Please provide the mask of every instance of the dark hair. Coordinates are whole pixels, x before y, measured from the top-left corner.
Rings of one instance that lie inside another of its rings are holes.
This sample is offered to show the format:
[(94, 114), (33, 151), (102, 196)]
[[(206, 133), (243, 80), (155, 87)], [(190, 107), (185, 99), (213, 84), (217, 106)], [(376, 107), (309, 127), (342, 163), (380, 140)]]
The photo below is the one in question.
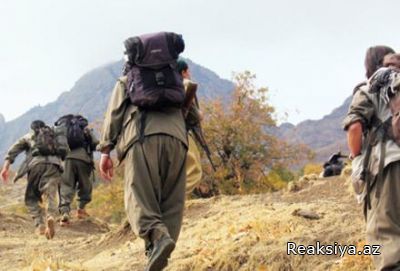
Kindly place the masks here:
[(36, 120), (32, 122), (30, 128), (31, 126), (31, 129), (35, 131), (41, 128), (45, 127), (46, 124), (41, 120)]
[(372, 76), (379, 68), (383, 67), (383, 61), (385, 56), (389, 54), (394, 54), (395, 52), (393, 49), (387, 46), (375, 46), (368, 48), (365, 59), (366, 77), (368, 78)]
[(176, 68), (179, 73), (180, 74), (185, 71), (188, 70), (189, 67), (188, 66), (187, 62), (181, 59), (180, 58), (177, 62)]

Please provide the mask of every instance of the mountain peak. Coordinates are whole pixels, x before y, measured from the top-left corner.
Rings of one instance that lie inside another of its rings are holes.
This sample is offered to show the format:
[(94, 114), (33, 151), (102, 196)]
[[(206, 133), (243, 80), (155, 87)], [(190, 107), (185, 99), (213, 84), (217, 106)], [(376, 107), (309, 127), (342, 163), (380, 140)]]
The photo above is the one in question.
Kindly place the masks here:
[(0, 131), (4, 129), (2, 128), (4, 128), (6, 123), (4, 115), (0, 113)]
[(348, 97), (343, 103), (342, 105), (336, 108), (329, 114), (318, 120), (307, 120), (300, 123), (295, 126), (286, 125), (282, 124), (278, 129), (278, 133), (282, 138), (291, 142), (296, 142), (305, 144), (315, 151), (316, 155), (316, 160), (321, 162), (325, 160), (333, 153), (347, 150), (346, 137), (342, 127), (342, 122), (348, 110), (352, 98)]
[[(121, 74), (123, 62), (122, 60), (100, 66), (86, 73), (80, 78), (76, 82), (70, 91), (65, 92), (60, 95), (57, 100), (43, 106), (32, 108), (20, 117), (6, 123), (2, 115), (0, 115), (0, 159), (3, 157), (6, 151), (13, 142), (28, 131), (30, 123), (35, 119), (40, 119), (48, 123), (54, 123), (58, 117), (67, 114), (82, 114), (91, 121), (96, 121), (102, 119), (108, 103), (109, 98), (116, 81)], [(188, 60), (193, 77), (199, 84), (198, 94), (202, 98), (207, 98), (226, 97), (234, 88), (234, 84), (228, 80), (222, 79), (214, 72)]]

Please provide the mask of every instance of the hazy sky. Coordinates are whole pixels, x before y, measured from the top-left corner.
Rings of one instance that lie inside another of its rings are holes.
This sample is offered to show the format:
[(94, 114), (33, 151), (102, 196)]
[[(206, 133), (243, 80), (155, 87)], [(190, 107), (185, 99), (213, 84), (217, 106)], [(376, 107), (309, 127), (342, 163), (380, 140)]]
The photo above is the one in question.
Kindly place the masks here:
[(56, 99), (61, 92), (69, 90), (80, 76), (95, 67), (122, 58), (122, 41), (132, 35), (164, 30), (182, 33), (187, 45), (184, 56), (216, 72), (222, 77), (230, 79), (233, 72), (249, 70), (257, 74), (257, 85), (270, 87), (272, 103), (277, 107), (280, 117), (289, 112), (289, 121), (296, 123), (302, 120), (320, 118), (342, 103), (351, 94), (352, 88), (364, 77), (363, 60), (367, 47), (378, 44), (387, 44), (399, 50), (400, 1), (338, 0), (290, 0), (271, 1), (267, 0), (163, 0), (155, 1), (113, 0), (25, 0), (0, 0), (0, 111), (9, 121), (38, 104), (43, 105)]

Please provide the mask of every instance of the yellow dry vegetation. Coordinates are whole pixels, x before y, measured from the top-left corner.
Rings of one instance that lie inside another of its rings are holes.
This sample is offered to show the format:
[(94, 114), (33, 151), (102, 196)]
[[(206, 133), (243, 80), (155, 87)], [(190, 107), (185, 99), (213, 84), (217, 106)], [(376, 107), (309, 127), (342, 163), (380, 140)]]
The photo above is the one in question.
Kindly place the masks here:
[(111, 183), (106, 183), (102, 182), (97, 184), (93, 191), (92, 202), (87, 206), (88, 211), (92, 216), (100, 218), (105, 221), (109, 223), (120, 223), (125, 216), (123, 201), (124, 197), (124, 187), (122, 178), (117, 175)]
[(323, 170), (323, 168), (321, 164), (317, 163), (310, 163), (305, 165), (303, 171), (304, 171), (304, 175), (316, 174), (319, 175)]
[(57, 259), (56, 259), (40, 257), (33, 260), (31, 266), (25, 269), (27, 271), (87, 271), (87, 269), (85, 269), (78, 264), (65, 263), (64, 261)]
[[(311, 179), (301, 190), (294, 192), (280, 190), (279, 192), (251, 195), (218, 196), (208, 199), (187, 200), (182, 231), (177, 246), (169, 262), (168, 271), (222, 271), (329, 270), (339, 271), (350, 270), (356, 271), (373, 270), (372, 262), (370, 256), (352, 256), (346, 255), (342, 258), (338, 255), (313, 256), (287, 255), (287, 242), (294, 242), (299, 245), (311, 245), (318, 241), (322, 244), (356, 245), (360, 248), (365, 244), (364, 221), (361, 208), (348, 191), (349, 184), (341, 177), (316, 179), (311, 175), (302, 180)], [(114, 229), (108, 232), (102, 224), (94, 220), (86, 221), (74, 221), (70, 228), (57, 228), (56, 238), (50, 242), (32, 235), (33, 228), (29, 217), (0, 213), (0, 228), (6, 228), (4, 232), (0, 231), (0, 245), (3, 253), (0, 259), (0, 265), (8, 270), (68, 270), (75, 271), (114, 270), (118, 271), (143, 270), (147, 260), (144, 254), (144, 246), (142, 240), (133, 236), (128, 230)], [(293, 214), (300, 214), (299, 209), (317, 214), (321, 218), (312, 220)], [(118, 189), (111, 184), (97, 189), (98, 193), (107, 193), (108, 189)], [(112, 205), (111, 199), (104, 198), (100, 203)], [(104, 217), (110, 217), (107, 213), (113, 209), (103, 209)], [(123, 186), (116, 181), (115, 185)]]
[[(199, 213), (190, 219), (186, 219), (181, 238), (168, 270), (180, 271), (195, 270), (203, 271), (208, 270), (241, 270), (245, 271), (256, 270), (367, 270), (372, 267), (370, 258), (366, 256), (361, 257), (357, 256), (313, 256), (287, 255), (287, 242), (293, 242), (297, 244), (308, 245), (314, 244), (318, 241), (328, 245), (336, 242), (342, 245), (362, 245), (364, 241), (363, 224), (363, 218), (359, 207), (347, 192), (347, 185), (341, 178), (317, 179), (310, 186), (299, 192), (283, 192), (255, 195), (223, 197), (208, 200), (208, 205), (213, 207), (204, 209), (205, 200), (194, 200), (189, 203), (187, 212)], [(298, 209), (313, 211), (322, 217), (318, 220), (312, 220), (291, 215)]]
[(226, 194), (230, 195), (255, 193), (275, 191), (284, 187), (285, 184), (268, 173), (278, 168), (287, 169), (303, 163), (313, 156), (311, 150), (303, 144), (292, 144), (278, 138), (272, 131), (276, 129), (277, 121), (274, 107), (269, 100), (269, 89), (264, 87), (259, 88), (255, 84), (256, 76), (249, 71), (234, 75), (235, 90), (222, 100), (218, 99), (202, 102), (202, 108), (204, 115), (203, 123), (204, 134), (209, 144), (212, 158), (217, 167), (217, 172), (212, 172), (204, 153), (202, 163), (204, 174), (202, 182), (214, 194)]

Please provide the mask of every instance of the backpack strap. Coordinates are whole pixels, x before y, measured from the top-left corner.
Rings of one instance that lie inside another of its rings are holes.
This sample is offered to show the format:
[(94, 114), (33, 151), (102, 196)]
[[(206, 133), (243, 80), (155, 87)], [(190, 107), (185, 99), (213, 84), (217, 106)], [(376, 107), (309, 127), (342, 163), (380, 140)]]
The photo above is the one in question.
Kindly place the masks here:
[[(139, 141), (142, 145), (143, 144), (145, 136), (145, 129), (147, 114), (146, 110), (143, 109), (138, 107), (139, 109), (140, 117), (137, 123), (137, 130), (139, 134)], [(119, 78), (118, 81), (124, 86), (127, 97), (129, 97), (129, 92), (130, 90), (128, 89), (129, 81), (129, 74), (128, 76), (128, 82)]]
[(360, 83), (355, 86), (353, 90), (353, 97), (361, 88), (362, 87), (367, 85), (367, 81), (364, 81)]
[(139, 133), (139, 141), (142, 145), (143, 144), (145, 137), (145, 129), (147, 113), (145, 110), (140, 110), (140, 114)]
[(367, 210), (371, 209), (370, 194), (372, 188), (371, 181), (371, 177), (372, 177), (369, 169), (368, 169), (371, 153), (372, 153), (373, 143), (376, 142), (377, 135), (377, 131), (379, 128), (380, 124), (376, 123), (368, 133), (367, 138), (365, 144), (367, 144), (367, 147), (363, 164), (361, 175), (361, 179), (365, 181), (366, 185), (366, 195), (364, 203), (363, 213), (364, 213), (365, 220), (367, 220)]
[[(361, 177), (366, 183), (366, 195), (364, 205), (364, 213), (365, 221), (367, 218), (367, 211), (371, 209), (371, 191), (375, 184), (377, 185), (376, 192), (376, 197), (379, 198), (380, 197), (381, 187), (384, 178), (383, 174), (384, 168), (384, 164), (386, 152), (386, 143), (388, 138), (388, 133), (391, 123), (391, 118), (383, 122), (374, 116), (372, 123), (372, 128), (368, 134), (366, 142), (367, 146), (365, 157), (363, 163), (363, 167)], [(381, 151), (379, 161), (377, 178), (373, 178), (373, 177), (368, 168), (373, 147), (379, 143), (383, 146), (381, 146)]]

